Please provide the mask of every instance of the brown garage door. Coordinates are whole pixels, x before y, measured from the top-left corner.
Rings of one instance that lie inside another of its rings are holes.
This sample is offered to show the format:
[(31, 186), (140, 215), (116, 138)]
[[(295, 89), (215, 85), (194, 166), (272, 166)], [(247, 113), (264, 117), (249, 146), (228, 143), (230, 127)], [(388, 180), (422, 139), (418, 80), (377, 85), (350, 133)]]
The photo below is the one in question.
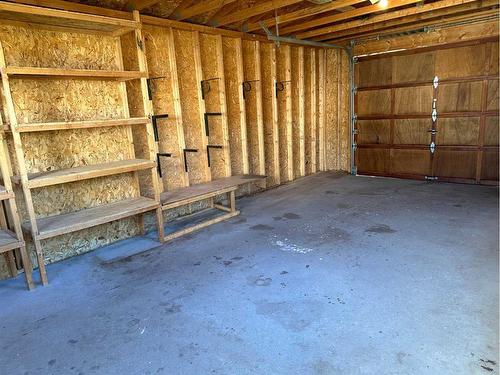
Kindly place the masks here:
[(499, 172), (499, 48), (498, 41), (484, 41), (472, 43), (442, 47), (438, 49), (422, 49), (399, 53), (362, 58), (355, 66), (355, 79), (357, 90), (355, 97), (355, 111), (357, 118), (355, 126), (356, 164), (358, 174), (488, 184), (498, 184)]

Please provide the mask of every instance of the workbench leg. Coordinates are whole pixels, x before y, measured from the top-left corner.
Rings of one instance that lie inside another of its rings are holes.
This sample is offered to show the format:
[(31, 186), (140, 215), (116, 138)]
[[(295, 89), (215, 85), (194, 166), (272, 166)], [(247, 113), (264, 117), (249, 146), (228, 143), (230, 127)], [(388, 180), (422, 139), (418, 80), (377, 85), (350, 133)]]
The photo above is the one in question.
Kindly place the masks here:
[(231, 212), (235, 212), (236, 210), (235, 196), (235, 192), (234, 190), (230, 192), (229, 191), (229, 196), (230, 208)]

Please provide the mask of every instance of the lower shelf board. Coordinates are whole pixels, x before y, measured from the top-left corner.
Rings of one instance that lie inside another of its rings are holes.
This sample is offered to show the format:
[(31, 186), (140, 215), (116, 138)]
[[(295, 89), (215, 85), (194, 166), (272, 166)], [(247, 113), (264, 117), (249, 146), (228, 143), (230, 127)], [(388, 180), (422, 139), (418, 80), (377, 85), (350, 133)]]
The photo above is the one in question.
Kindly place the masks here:
[[(77, 231), (102, 224), (139, 214), (156, 209), (160, 205), (157, 201), (144, 197), (132, 198), (116, 202), (75, 212), (37, 219), (37, 224), (39, 233), (36, 237), (40, 240), (57, 236)], [(30, 223), (23, 223), (23, 230), (31, 232), (31, 227)]]
[(13, 198), (14, 196), (14, 194), (10, 192), (8, 192), (4, 186), (0, 185), (0, 200), (4, 200), (6, 199)]
[(20, 247), (22, 244), (17, 238), (15, 234), (9, 230), (4, 229), (0, 229), (0, 253), (6, 252)]

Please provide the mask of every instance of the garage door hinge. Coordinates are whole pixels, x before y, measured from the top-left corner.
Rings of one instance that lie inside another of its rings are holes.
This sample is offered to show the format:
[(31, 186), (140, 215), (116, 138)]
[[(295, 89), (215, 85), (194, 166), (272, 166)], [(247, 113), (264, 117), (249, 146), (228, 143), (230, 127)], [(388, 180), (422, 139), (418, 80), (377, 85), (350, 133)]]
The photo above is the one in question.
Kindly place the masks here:
[(438, 130), (434, 129), (430, 129), (429, 128), (428, 133), (431, 133), (431, 136), (433, 134), (437, 134), (438, 132)]
[(435, 76), (433, 82), (434, 89), (435, 88), (437, 88), (439, 83), (439, 81), (438, 76)]
[(354, 128), (352, 131), (352, 134), (357, 135), (358, 133), (358, 129)]
[(437, 119), (437, 110), (435, 109), (433, 109), (432, 114), (432, 120), (434, 123)]
[(352, 89), (353, 94), (357, 94), (357, 87), (355, 86), (353, 86)]
[(357, 144), (355, 143), (352, 144), (352, 148), (355, 152), (357, 148)]
[(434, 142), (431, 142), (429, 146), (430, 152), (433, 154), (435, 151), (436, 146)]
[(357, 175), (357, 166), (353, 166), (351, 172), (352, 175)]
[(435, 181), (438, 180), (438, 177), (434, 176), (425, 176), (425, 180)]
[(357, 121), (357, 114), (354, 114), (352, 117), (353, 124), (354, 123), (358, 122)]

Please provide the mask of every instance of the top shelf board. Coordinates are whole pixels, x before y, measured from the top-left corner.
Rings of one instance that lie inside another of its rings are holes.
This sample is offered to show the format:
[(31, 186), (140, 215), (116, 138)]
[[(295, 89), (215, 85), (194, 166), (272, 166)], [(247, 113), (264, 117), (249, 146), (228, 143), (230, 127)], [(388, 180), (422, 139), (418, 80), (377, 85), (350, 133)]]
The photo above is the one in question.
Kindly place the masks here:
[(2, 71), (9, 76), (18, 77), (51, 78), (74, 79), (112, 80), (123, 81), (147, 77), (147, 73), (139, 71), (126, 71), (104, 70), (71, 69), (51, 68), (25, 67), (9, 66), (11, 67), (2, 68)]
[(53, 9), (0, 1), (0, 19), (8, 21), (15, 24), (33, 25), (46, 26), (50, 28), (72, 31), (94, 32), (114, 35), (118, 36), (140, 27), (138, 22), (131, 20), (115, 18), (75, 12)]

